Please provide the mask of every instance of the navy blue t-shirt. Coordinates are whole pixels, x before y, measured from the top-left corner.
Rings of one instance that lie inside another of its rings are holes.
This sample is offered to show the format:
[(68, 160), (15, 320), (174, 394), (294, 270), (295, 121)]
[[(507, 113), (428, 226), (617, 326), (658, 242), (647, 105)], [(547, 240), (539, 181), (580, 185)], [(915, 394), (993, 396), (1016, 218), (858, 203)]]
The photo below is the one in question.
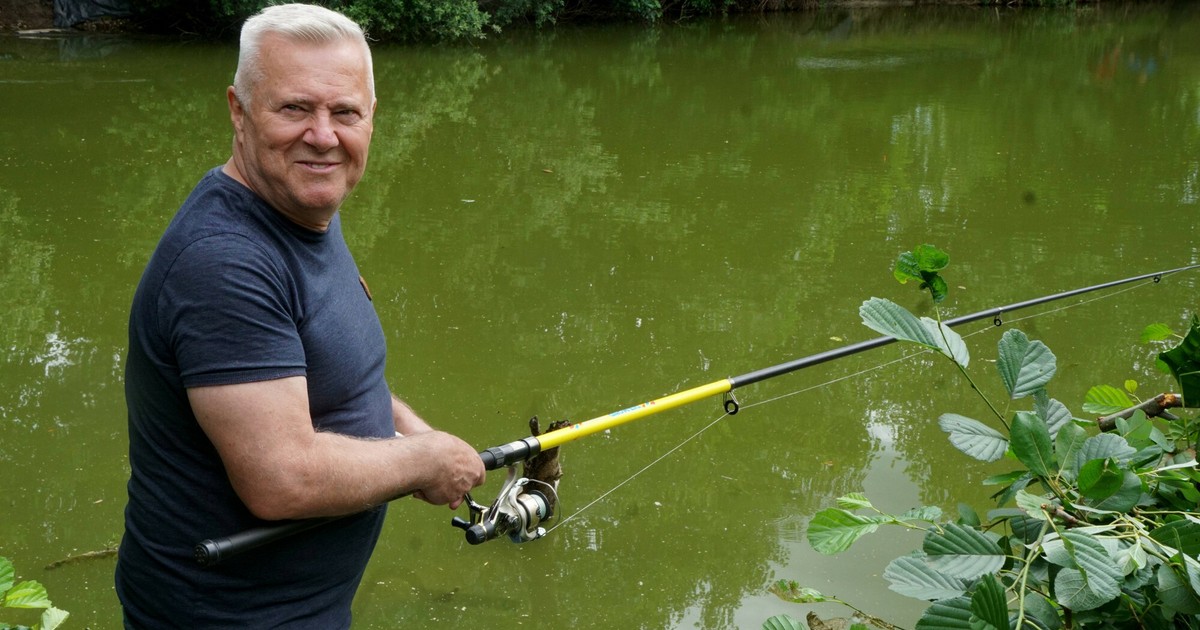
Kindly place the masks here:
[(142, 277), (131, 308), (126, 378), (131, 465), (125, 532), (119, 554), (115, 585), (132, 628), (346, 628), (350, 622), (350, 605), (382, 526), (384, 508), (346, 518), (203, 568), (193, 560), (193, 545), (204, 539), (230, 535), (264, 523), (251, 515), (234, 491), (217, 452), (199, 426), (188, 402), (186, 388), (306, 376), (314, 428), (368, 439), (394, 436), (390, 394), (384, 378), (385, 340), (377, 315), (342, 235), (338, 215), (324, 234), (304, 229), (279, 214), (248, 189), (216, 168), (203, 177), (167, 228)]

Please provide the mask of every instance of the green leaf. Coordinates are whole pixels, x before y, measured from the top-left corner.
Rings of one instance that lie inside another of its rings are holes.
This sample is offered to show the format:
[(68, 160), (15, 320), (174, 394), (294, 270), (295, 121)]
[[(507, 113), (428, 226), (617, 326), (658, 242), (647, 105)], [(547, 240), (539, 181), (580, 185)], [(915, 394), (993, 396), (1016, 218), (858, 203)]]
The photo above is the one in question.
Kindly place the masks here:
[(1067, 542), (1077, 567), (1085, 572), (1089, 579), (1089, 583), (1097, 593), (1114, 597), (1118, 594), (1120, 581), (1123, 576), (1116, 567), (1108, 550), (1100, 540), (1089, 534), (1076, 530), (1070, 530), (1062, 533), (1062, 539)]
[(1056, 372), (1056, 358), (1046, 345), (1039, 341), (1030, 341), (1024, 333), (1016, 329), (1009, 329), (1002, 337), (998, 344), (997, 369), (1011, 399), (1018, 399), (1044, 388)]
[(941, 532), (930, 530), (925, 535), (922, 547), (927, 556), (927, 561), (932, 568), (949, 576), (967, 579), (974, 579), (986, 574), (995, 572), (1003, 566), (1005, 557), (998, 545), (991, 539), (976, 529), (947, 522)]
[(1123, 575), (1106, 548), (1099, 540), (1089, 534), (1072, 530), (1063, 533), (1059, 541), (1049, 541), (1043, 545), (1047, 560), (1065, 567), (1055, 579), (1055, 597), (1063, 605), (1076, 611), (1091, 610), (1116, 598), (1120, 593), (1120, 586)]
[(1047, 498), (1043, 496), (1035, 495), (1024, 490), (1019, 490), (1015, 496), (1015, 501), (1017, 505), (1025, 514), (1031, 518), (1042, 521), (1047, 519), (1045, 512), (1042, 507), (1049, 502)]
[(1028, 476), (1028, 471), (1019, 470), (1012, 471), (991, 476), (983, 480), (983, 485), (1004, 485), (1013, 483), (1023, 478)]
[(0, 556), (0, 597), (3, 597), (4, 593), (11, 589), (14, 583), (15, 570), (13, 564), (8, 558)]
[(808, 526), (807, 538), (811, 546), (820, 553), (830, 555), (846, 551), (859, 537), (876, 531), (880, 523), (879, 519), (857, 515), (842, 509), (828, 508), (817, 513)]
[(913, 251), (913, 255), (920, 270), (928, 272), (939, 272), (949, 265), (949, 255), (944, 251), (930, 244), (923, 244), (916, 247)]
[(944, 301), (948, 294), (948, 283), (939, 275), (934, 275), (921, 287), (930, 289), (932, 300), (936, 303)]
[(797, 582), (790, 580), (779, 580), (768, 588), (767, 590), (781, 599), (795, 603), (821, 603), (826, 602), (828, 598), (820, 592), (810, 587), (801, 587)]
[(1174, 611), (1186, 614), (1195, 614), (1200, 613), (1200, 597), (1192, 587), (1184, 568), (1175, 563), (1164, 563), (1157, 568), (1157, 578), (1158, 594), (1164, 604)]
[[(1040, 401), (1036, 404), (1035, 409), (1037, 413), (1046, 423), (1051, 436), (1056, 438), (1061, 429), (1071, 423), (1073, 416), (1069, 409), (1062, 403), (1056, 399), (1048, 398), (1044, 401)], [(1060, 462), (1063, 461), (1060, 457)]]
[(1026, 613), (1031, 615), (1042, 625), (1036, 626), (1055, 630), (1062, 627), (1062, 622), (1058, 611), (1052, 603), (1038, 593), (1027, 590), (1021, 594), (1024, 602)]
[(24, 609), (33, 608), (40, 609), (49, 608), (51, 604), (44, 586), (35, 581), (25, 581), (16, 584), (4, 597), (3, 605), (7, 607)]
[(952, 413), (947, 413), (939, 417), (939, 427), (949, 434), (949, 441), (958, 449), (969, 456), (981, 461), (990, 462), (1000, 459), (1008, 449), (1008, 441), (1003, 434), (976, 420)]
[(1017, 458), (1036, 475), (1047, 478), (1057, 471), (1057, 462), (1048, 429), (1045, 422), (1035, 414), (1028, 412), (1016, 412), (1010, 428), (1013, 451)]
[[(997, 505), (1006, 505), (1015, 500), (1016, 493), (1020, 492), (1026, 488), (1037, 479), (1032, 473), (1027, 470), (1022, 470), (1024, 474), (1010, 485), (995, 493), (991, 496), (995, 499)], [(990, 509), (989, 514), (996, 511)]]
[(1127, 513), (1136, 507), (1142, 496), (1144, 489), (1144, 485), (1140, 477), (1132, 471), (1124, 469), (1121, 486), (1108, 496), (1092, 500), (1091, 505), (1096, 509), (1121, 513)]
[(900, 284), (905, 284), (910, 280), (916, 280), (923, 281), (920, 265), (914, 253), (912, 252), (904, 252), (899, 255), (893, 270), (893, 275)]
[(943, 513), (940, 507), (934, 506), (923, 506), (914, 508), (908, 510), (899, 516), (899, 519), (907, 521), (916, 520), (934, 523), (940, 519)]
[(1180, 519), (1155, 528), (1150, 533), (1150, 537), (1158, 542), (1180, 551), (1189, 556), (1194, 557), (1200, 554), (1200, 524), (1186, 519)]
[(852, 493), (838, 498), (837, 501), (838, 506), (846, 510), (865, 509), (872, 509), (873, 506), (869, 499), (862, 493)]
[(938, 348), (938, 344), (928, 328), (914, 315), (902, 307), (889, 300), (874, 297), (862, 303), (859, 313), (865, 325), (873, 330), (900, 340), (913, 342), (931, 348)]
[(1089, 588), (1088, 581), (1079, 569), (1067, 568), (1059, 571), (1054, 580), (1054, 595), (1060, 604), (1074, 611), (1086, 611), (1100, 607), (1112, 599), (1096, 593)]
[(1165, 363), (1180, 386), (1185, 407), (1196, 406), (1200, 401), (1200, 316), (1193, 316), (1191, 327), (1181, 343), (1174, 348), (1159, 355), (1159, 359)]
[(1158, 447), (1163, 452), (1171, 452), (1174, 448), (1174, 442), (1170, 439), (1157, 427), (1153, 427), (1150, 433), (1150, 442)]
[(55, 630), (63, 624), (69, 616), (69, 613), (58, 608), (50, 607), (44, 611), (41, 617), (41, 626), (40, 630)]
[(966, 584), (965, 580), (938, 572), (926, 562), (926, 556), (922, 553), (917, 553), (897, 558), (888, 564), (884, 571), (883, 576), (892, 591), (912, 598), (930, 601), (962, 596), (966, 591)]
[(960, 335), (946, 326), (928, 318), (918, 318), (902, 307), (888, 300), (881, 298), (870, 298), (860, 306), (859, 312), (864, 324), (871, 329), (899, 340), (912, 342), (939, 351), (965, 368), (969, 363), (969, 353)]
[(1155, 363), (1155, 368), (1160, 372), (1164, 374), (1171, 374), (1171, 370), (1169, 366), (1160, 358), (1156, 356)]
[(1149, 446), (1153, 444), (1150, 438), (1154, 426), (1143, 411), (1138, 409), (1128, 418), (1117, 418), (1116, 423), (1119, 433), (1132, 447), (1136, 448)]
[(1122, 575), (1129, 576), (1147, 566), (1148, 560), (1147, 552), (1140, 542), (1131, 543), (1121, 543), (1118, 552), (1113, 555), (1113, 559)]
[(915, 626), (916, 630), (971, 630), (972, 626), (970, 622), (973, 614), (971, 608), (971, 600), (965, 597), (956, 597), (956, 598), (935, 602), (924, 613)]
[(957, 522), (961, 525), (979, 528), (982, 524), (980, 517), (974, 508), (968, 504), (959, 502), (957, 506), (959, 517)]
[(785, 614), (769, 617), (762, 625), (762, 630), (807, 630), (807, 627), (801, 622)]
[(971, 597), (971, 610), (974, 616), (971, 626), (975, 630), (1009, 630), (1007, 601), (1005, 594), (1005, 588), (999, 583), (994, 575), (989, 573), (983, 577)]
[(1143, 329), (1140, 336), (1141, 342), (1163, 341), (1169, 339), (1174, 336), (1173, 330), (1168, 326), (1161, 323), (1152, 324)]
[(945, 252), (931, 245), (926, 245), (917, 246), (912, 252), (905, 252), (900, 254), (893, 270), (893, 275), (900, 283), (905, 284), (910, 280), (920, 280), (920, 289), (929, 289), (935, 303), (939, 303), (944, 300), (948, 292), (947, 282), (937, 274), (949, 264), (949, 257)]
[(1077, 480), (1079, 491), (1084, 497), (1099, 501), (1107, 498), (1120, 489), (1124, 478), (1124, 469), (1111, 459), (1096, 459), (1086, 462), (1080, 469)]
[(1025, 515), (1008, 517), (1007, 521), (1015, 539), (1025, 544), (1030, 545), (1039, 542), (1044, 534), (1044, 530), (1046, 526), (1045, 520), (1040, 520), (1026, 516)]
[(1123, 464), (1128, 464), (1137, 451), (1121, 436), (1110, 433), (1104, 433), (1089, 437), (1082, 446), (1077, 456), (1080, 465), (1094, 459), (1112, 458)]
[(963, 368), (968, 367), (970, 359), (969, 350), (959, 334), (947, 326), (929, 318), (921, 318), (921, 322), (931, 331), (931, 335), (936, 339), (936, 347), (941, 353), (954, 361)]
[(1118, 412), (1135, 405), (1125, 391), (1108, 385), (1097, 385), (1089, 389), (1085, 397), (1083, 408), (1085, 412), (1101, 415), (1106, 415)]
[(1078, 469), (1077, 462), (1077, 456), (1082, 449), (1088, 438), (1087, 432), (1081, 427), (1073, 423), (1069, 423), (1061, 428), (1055, 438), (1054, 450), (1058, 461), (1063, 471), (1070, 471), (1073, 476)]

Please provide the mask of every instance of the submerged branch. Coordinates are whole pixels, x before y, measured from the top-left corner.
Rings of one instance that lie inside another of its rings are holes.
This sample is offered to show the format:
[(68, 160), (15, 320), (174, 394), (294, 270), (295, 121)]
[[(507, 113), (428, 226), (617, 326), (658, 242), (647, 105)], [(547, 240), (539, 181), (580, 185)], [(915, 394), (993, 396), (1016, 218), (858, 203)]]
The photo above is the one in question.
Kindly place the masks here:
[(118, 550), (115, 546), (68, 556), (45, 566), (45, 570), (50, 571), (65, 565), (71, 564), (85, 560), (92, 560), (106, 558), (118, 554)]

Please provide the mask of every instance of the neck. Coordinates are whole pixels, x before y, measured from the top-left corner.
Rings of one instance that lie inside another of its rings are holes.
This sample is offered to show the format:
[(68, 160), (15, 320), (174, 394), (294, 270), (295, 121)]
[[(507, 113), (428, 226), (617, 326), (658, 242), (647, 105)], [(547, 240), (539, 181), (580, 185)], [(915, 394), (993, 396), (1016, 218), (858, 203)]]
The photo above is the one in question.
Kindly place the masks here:
[[(266, 203), (285, 218), (303, 228), (316, 232), (323, 233), (327, 231), (332, 220), (333, 212), (326, 216), (312, 217), (297, 215), (276, 207), (268, 202)], [(235, 153), (222, 167), (223, 172), (265, 201), (267, 200), (244, 175), (245, 170), (240, 167), (239, 162)]]

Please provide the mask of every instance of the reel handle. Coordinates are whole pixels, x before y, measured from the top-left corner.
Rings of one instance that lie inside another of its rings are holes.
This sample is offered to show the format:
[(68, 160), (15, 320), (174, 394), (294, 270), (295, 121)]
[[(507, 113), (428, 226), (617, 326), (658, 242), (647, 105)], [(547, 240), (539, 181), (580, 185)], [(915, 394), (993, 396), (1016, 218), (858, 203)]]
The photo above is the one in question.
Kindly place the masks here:
[(494, 522), (482, 522), (473, 524), (466, 520), (456, 516), (452, 518), (451, 525), (464, 530), (467, 542), (472, 545), (478, 545), (495, 538), (497, 534)]

